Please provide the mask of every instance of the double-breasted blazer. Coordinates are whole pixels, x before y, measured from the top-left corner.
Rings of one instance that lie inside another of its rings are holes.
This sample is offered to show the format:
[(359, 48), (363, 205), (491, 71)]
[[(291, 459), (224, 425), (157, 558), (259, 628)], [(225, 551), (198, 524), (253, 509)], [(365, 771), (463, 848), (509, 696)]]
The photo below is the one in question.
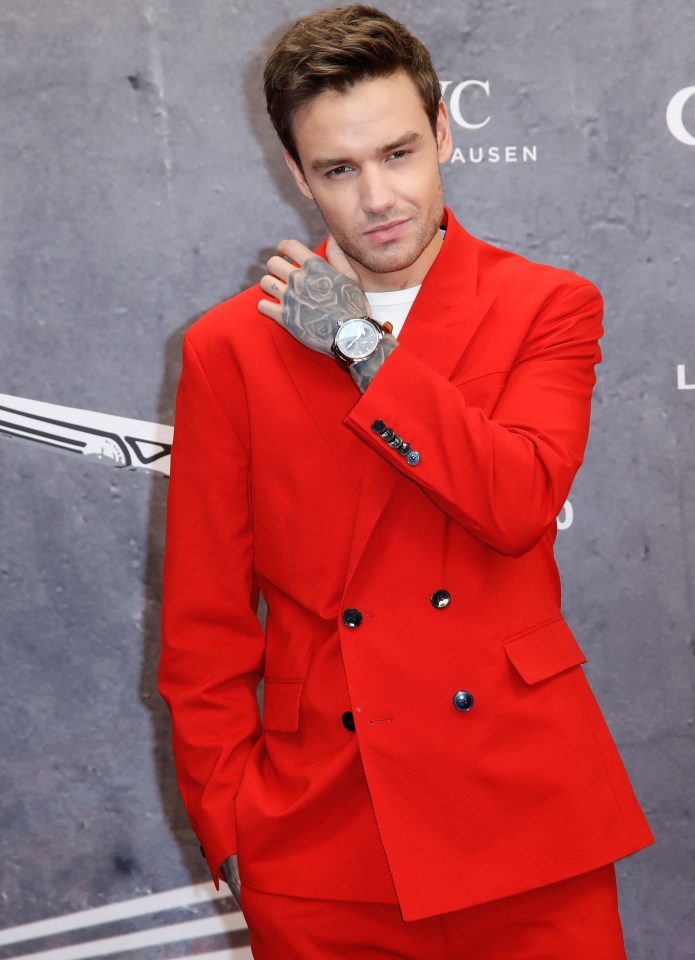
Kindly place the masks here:
[[(421, 287), (395, 349), (363, 395), (336, 361), (307, 349), (256, 309), (262, 294), (257, 286), (218, 306), (190, 327), (177, 401), (168, 513), (160, 690), (171, 707), (176, 770), (188, 814), (216, 879), (223, 859), (238, 850), (242, 882), (260, 890), (309, 896), (399, 903), (406, 920), (489, 901), (591, 870), (652, 842), (650, 832), (582, 668), (585, 657), (562, 615), (559, 577), (553, 554), (557, 520), (585, 451), (603, 305), (595, 286), (569, 272), (536, 264), (470, 237), (447, 210), (444, 245)], [(264, 631), (256, 615), (260, 590), (269, 607)], [(260, 678), (265, 678), (262, 720), (256, 702)]]

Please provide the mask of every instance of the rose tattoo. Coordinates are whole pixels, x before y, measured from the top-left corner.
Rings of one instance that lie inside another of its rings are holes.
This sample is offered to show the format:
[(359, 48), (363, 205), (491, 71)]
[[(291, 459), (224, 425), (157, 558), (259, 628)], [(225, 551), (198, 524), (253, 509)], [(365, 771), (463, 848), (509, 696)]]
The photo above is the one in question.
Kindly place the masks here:
[(357, 283), (337, 271), (328, 263), (316, 255), (307, 259), (302, 269), (293, 271), (290, 275), (282, 306), (282, 323), (296, 338), (310, 348), (329, 355), (339, 322), (354, 317), (369, 315), (369, 308), (365, 295)]

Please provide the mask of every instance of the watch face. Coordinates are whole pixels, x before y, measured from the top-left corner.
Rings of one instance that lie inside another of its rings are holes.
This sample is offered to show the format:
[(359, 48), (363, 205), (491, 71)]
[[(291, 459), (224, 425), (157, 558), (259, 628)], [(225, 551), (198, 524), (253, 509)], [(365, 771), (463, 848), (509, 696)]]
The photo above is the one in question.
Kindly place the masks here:
[(345, 357), (353, 361), (367, 358), (373, 353), (380, 338), (376, 328), (372, 322), (359, 318), (346, 320), (338, 330), (335, 341), (336, 346)]

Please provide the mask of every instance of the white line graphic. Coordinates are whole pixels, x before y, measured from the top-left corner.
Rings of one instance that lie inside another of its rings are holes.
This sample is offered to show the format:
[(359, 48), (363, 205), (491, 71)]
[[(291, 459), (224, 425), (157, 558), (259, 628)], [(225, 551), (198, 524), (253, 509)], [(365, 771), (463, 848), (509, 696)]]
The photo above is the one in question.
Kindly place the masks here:
[(240, 948), (228, 948), (227, 950), (219, 951), (213, 953), (197, 954), (193, 955), (193, 960), (253, 960), (253, 956), (250, 947), (242, 947)]
[(212, 936), (247, 929), (242, 913), (230, 913), (207, 918), (159, 927), (134, 933), (100, 939), (64, 947), (16, 955), (8, 960), (17, 960), (21, 957), (26, 957), (32, 960), (84, 960), (111, 955), (134, 950), (194, 939), (205, 936)]
[(115, 466), (148, 469), (168, 475), (173, 431), (172, 426), (23, 398), (0, 394), (0, 433), (92, 457)]
[(92, 908), (57, 917), (0, 930), (0, 946), (35, 939), (69, 931), (76, 930), (173, 909), (205, 904), (219, 899), (230, 898), (231, 894), (226, 886), (216, 890), (212, 881), (195, 885), (177, 888), (161, 893), (144, 896), (100, 907)]
[[(0, 945), (21, 944), (24, 949), (29, 942), (63, 933), (70, 933), (96, 926), (154, 914), (160, 912), (207, 904), (230, 897), (229, 891), (222, 888), (217, 891), (212, 883), (208, 882), (141, 897), (105, 906), (88, 909), (57, 917), (0, 930)], [(40, 951), (18, 954), (7, 960), (19, 960), (19, 956), (34, 960), (85, 960), (208, 936), (216, 936), (247, 929), (242, 913), (235, 911), (195, 920), (170, 924), (132, 933), (107, 937), (65, 947), (44, 949)], [(235, 949), (230, 948), (210, 954), (196, 955), (198, 960), (244, 960), (252, 955), (245, 948)]]

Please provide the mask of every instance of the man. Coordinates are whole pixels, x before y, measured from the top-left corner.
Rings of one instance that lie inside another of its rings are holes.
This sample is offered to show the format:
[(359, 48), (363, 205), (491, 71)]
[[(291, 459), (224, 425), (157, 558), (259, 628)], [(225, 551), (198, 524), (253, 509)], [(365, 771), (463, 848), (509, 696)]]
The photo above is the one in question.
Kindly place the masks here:
[[(534, 264), (471, 238), (445, 207), (439, 167), (451, 157), (451, 131), (429, 54), (404, 27), (375, 9), (357, 5), (329, 10), (297, 21), (272, 53), (265, 70), (266, 102), (297, 186), (320, 210), (331, 233), (316, 254), (296, 240), (282, 241), (260, 284), (212, 310), (187, 335), (178, 397), (168, 519), (161, 690), (172, 710), (178, 776), (186, 808), (216, 881), (223, 874), (244, 907), (256, 958), (586, 958), (624, 958), (612, 862), (651, 842), (651, 835), (581, 667), (584, 657), (561, 615), (559, 580), (553, 555), (556, 521), (584, 453), (601, 324), (601, 299), (594, 286), (568, 272)], [(255, 617), (260, 589), (269, 606), (265, 633)], [(255, 688), (264, 677), (264, 718), (259, 719)]]

